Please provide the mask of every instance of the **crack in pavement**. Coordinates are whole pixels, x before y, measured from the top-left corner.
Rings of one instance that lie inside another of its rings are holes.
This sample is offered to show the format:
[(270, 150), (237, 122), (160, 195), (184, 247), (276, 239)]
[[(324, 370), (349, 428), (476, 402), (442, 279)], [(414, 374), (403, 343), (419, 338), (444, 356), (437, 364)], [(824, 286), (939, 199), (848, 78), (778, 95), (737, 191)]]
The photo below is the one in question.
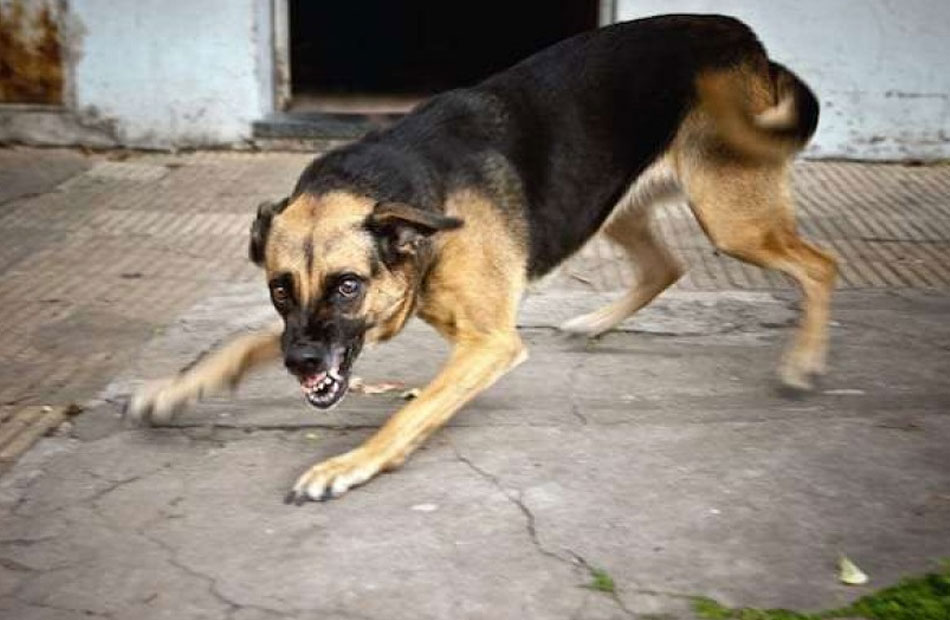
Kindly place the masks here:
[(11, 571), (16, 572), (28, 573), (39, 572), (37, 569), (9, 558), (0, 557), (0, 567), (4, 568)]
[(571, 407), (571, 412), (580, 422), (582, 426), (588, 426), (588, 418), (580, 411), (580, 407), (577, 398), (577, 394), (573, 388), (576, 379), (589, 358), (586, 354), (579, 357), (578, 361), (574, 364), (569, 372), (568, 379), (568, 384), (570, 387), (569, 396), (569, 400)]
[(148, 533), (146, 528), (151, 524), (146, 524), (134, 531), (135, 533), (154, 544), (165, 553), (167, 563), (190, 577), (205, 583), (209, 594), (227, 609), (224, 617), (229, 618), (242, 609), (249, 609), (265, 613), (280, 618), (289, 618), (294, 617), (286, 612), (258, 605), (238, 603), (223, 593), (219, 587), (217, 579), (207, 574), (195, 569), (180, 561), (178, 554), (174, 547), (162, 540)]
[(86, 503), (95, 504), (101, 499), (122, 487), (150, 476), (160, 471), (171, 467), (171, 463), (165, 463), (163, 466), (152, 471), (116, 480), (95, 473), (90, 470), (86, 470), (85, 473), (95, 479), (107, 482), (109, 485), (95, 492), (94, 494), (83, 500), (79, 503)]
[[(52, 515), (73, 507), (85, 504), (89, 504), (95, 510), (98, 502), (104, 497), (124, 486), (139, 481), (171, 467), (172, 462), (168, 462), (153, 470), (118, 480), (99, 475), (87, 469), (83, 470), (85, 474), (96, 480), (108, 482), (107, 486), (94, 492), (90, 495), (77, 501), (59, 506), (47, 511), (25, 514), (21, 512), (22, 507), (26, 504), (29, 498), (29, 491), (33, 485), (26, 487), (14, 506), (7, 513), (15, 517), (28, 519), (41, 515)], [(0, 545), (9, 542), (0, 540)], [(33, 542), (40, 542), (39, 539)]]
[[(608, 595), (617, 606), (627, 615), (632, 618), (636, 618), (634, 612), (628, 608), (614, 588), (614, 590), (606, 591), (602, 592)], [(576, 562), (582, 566), (587, 570), (591, 577), (595, 577), (599, 571), (594, 567), (582, 556), (569, 549), (566, 551), (571, 554)], [(589, 587), (587, 589), (593, 589)]]
[(535, 517), (522, 500), (520, 490), (517, 494), (513, 494), (503, 487), (498, 477), (483, 469), (462, 454), (454, 443), (449, 440), (449, 444), (456, 456), (457, 460), (465, 465), (483, 479), (487, 481), (499, 491), (507, 500), (518, 508), (526, 520), (526, 529), (532, 543), (541, 554), (565, 563), (573, 564), (570, 560), (547, 548), (540, 541), (537, 530)]
[[(286, 611), (251, 603), (241, 603), (228, 596), (222, 591), (217, 578), (186, 564), (179, 558), (177, 550), (167, 542), (148, 532), (148, 528), (157, 522), (169, 518), (163, 510), (160, 514), (150, 521), (134, 530), (135, 534), (150, 542), (163, 551), (168, 564), (191, 578), (204, 582), (210, 595), (227, 609), (224, 618), (231, 618), (240, 610), (251, 610), (263, 613), (272, 617), (289, 619), (298, 618), (308, 614), (314, 614), (318, 617), (334, 616), (359, 620), (374, 620), (368, 616), (354, 614), (345, 610), (316, 608), (290, 608)], [(166, 506), (173, 506), (181, 501), (181, 496), (177, 496), (168, 502)], [(101, 518), (107, 518), (97, 512)]]
[[(542, 555), (568, 565), (573, 568), (582, 567), (590, 577), (594, 577), (596, 571), (581, 555), (568, 548), (564, 551), (571, 557), (564, 557), (548, 548), (540, 540), (535, 516), (523, 501), (522, 492), (512, 493), (504, 487), (498, 477), (477, 465), (471, 460), (463, 455), (456, 445), (450, 441), (449, 445), (455, 454), (458, 461), (462, 463), (495, 488), (511, 503), (518, 508), (525, 518), (527, 534), (533, 545)], [(630, 617), (634, 617), (633, 612), (626, 607), (617, 594), (613, 593), (607, 593), (620, 610)], [(581, 609), (577, 613), (583, 609), (586, 603), (582, 603)]]
[(355, 615), (350, 612), (338, 609), (329, 610), (321, 608), (294, 608), (284, 611), (251, 603), (240, 603), (223, 593), (217, 579), (182, 562), (178, 557), (177, 551), (170, 545), (160, 539), (147, 534), (144, 526), (135, 532), (165, 551), (167, 563), (190, 577), (197, 579), (206, 583), (208, 592), (213, 598), (226, 607), (225, 618), (232, 618), (238, 612), (244, 610), (254, 610), (278, 618), (292, 619), (299, 618), (304, 614), (314, 614), (318, 617), (336, 616), (356, 620), (375, 620), (368, 616), (362, 615)]
[(49, 536), (42, 536), (35, 538), (22, 538), (0, 539), (0, 546), (21, 547), (27, 547), (58, 538), (60, 535), (53, 535)]
[[(521, 491), (513, 493), (504, 487), (499, 477), (486, 470), (461, 453), (457, 446), (450, 441), (448, 442), (458, 461), (466, 466), (494, 487), (525, 516), (526, 524), (526, 531), (533, 545), (542, 555), (575, 568), (580, 567), (593, 579), (599, 570), (589, 562), (586, 558), (570, 548), (564, 548), (564, 552), (570, 557), (565, 557), (547, 547), (541, 542), (537, 526), (536, 517), (524, 502)], [(630, 594), (665, 597), (692, 601), (695, 597), (687, 594), (644, 588), (627, 589)], [(636, 618), (636, 613), (627, 606), (616, 590), (612, 592), (603, 592), (627, 617)], [(590, 594), (586, 594), (577, 610), (572, 614), (572, 618), (577, 617), (586, 607)], [(586, 584), (584, 587), (591, 591)]]
[[(150, 534), (147, 529), (155, 523), (168, 518), (167, 512), (160, 510), (158, 515), (139, 527), (130, 531), (159, 548), (164, 554), (168, 564), (192, 578), (200, 580), (206, 584), (208, 593), (226, 608), (225, 617), (229, 618), (242, 609), (253, 609), (273, 616), (285, 618), (290, 617), (284, 612), (261, 606), (237, 603), (221, 592), (216, 579), (189, 566), (180, 561), (176, 550), (166, 542)], [(145, 473), (119, 480), (114, 480), (111, 485), (82, 502), (88, 503), (94, 513), (101, 520), (120, 529), (125, 529), (121, 523), (117, 523), (109, 516), (103, 512), (99, 502), (102, 498), (121, 487), (143, 479), (172, 467), (172, 462), (166, 462), (160, 467)], [(182, 500), (179, 494), (168, 502), (167, 506), (173, 506)], [(87, 471), (93, 478), (106, 479)]]
[[(230, 423), (211, 422), (203, 423), (196, 422), (153, 426), (154, 429), (167, 430), (210, 429), (239, 430), (249, 433), (257, 432), (278, 431), (318, 430), (337, 431), (372, 430), (378, 430), (381, 424), (342, 424), (320, 423), (253, 424), (245, 425)], [(195, 439), (190, 434), (188, 438)]]

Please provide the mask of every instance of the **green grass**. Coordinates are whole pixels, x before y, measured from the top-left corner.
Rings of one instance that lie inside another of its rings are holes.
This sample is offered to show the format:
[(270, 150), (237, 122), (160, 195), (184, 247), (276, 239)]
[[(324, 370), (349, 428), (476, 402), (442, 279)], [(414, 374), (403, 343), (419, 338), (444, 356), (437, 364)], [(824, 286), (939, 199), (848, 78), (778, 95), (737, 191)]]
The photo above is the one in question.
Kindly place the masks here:
[(802, 613), (780, 609), (769, 610), (748, 608), (734, 609), (726, 607), (711, 599), (698, 597), (693, 599), (693, 607), (698, 616), (707, 620), (830, 620), (836, 618), (864, 618), (868, 620), (950, 620), (950, 563), (940, 571), (915, 578), (906, 579), (893, 586), (862, 597), (847, 607), (816, 613)]
[(611, 594), (615, 594), (616, 590), (614, 581), (607, 572), (599, 569), (590, 569), (592, 579), (591, 583), (586, 586), (590, 589)]

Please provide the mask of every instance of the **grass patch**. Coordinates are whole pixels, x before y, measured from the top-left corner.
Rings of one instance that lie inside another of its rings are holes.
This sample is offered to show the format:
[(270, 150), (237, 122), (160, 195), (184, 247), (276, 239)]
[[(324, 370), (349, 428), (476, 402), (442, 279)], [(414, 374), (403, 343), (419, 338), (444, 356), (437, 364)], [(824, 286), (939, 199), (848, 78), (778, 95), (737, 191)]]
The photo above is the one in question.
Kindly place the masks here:
[(590, 571), (592, 579), (591, 583), (586, 586), (588, 588), (597, 591), (611, 594), (615, 594), (616, 590), (614, 581), (606, 571), (598, 569), (591, 568)]
[(707, 620), (829, 620), (837, 618), (864, 618), (868, 620), (950, 620), (950, 563), (941, 571), (903, 580), (895, 585), (865, 596), (845, 607), (817, 613), (803, 613), (780, 609), (728, 608), (711, 599), (698, 597), (693, 599), (693, 607), (698, 616)]

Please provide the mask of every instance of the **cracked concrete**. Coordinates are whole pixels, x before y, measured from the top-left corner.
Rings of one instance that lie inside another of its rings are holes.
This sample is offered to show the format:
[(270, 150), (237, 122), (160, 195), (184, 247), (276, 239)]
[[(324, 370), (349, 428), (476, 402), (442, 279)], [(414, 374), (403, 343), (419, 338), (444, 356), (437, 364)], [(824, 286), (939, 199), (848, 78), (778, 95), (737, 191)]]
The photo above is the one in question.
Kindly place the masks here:
[[(535, 516), (522, 499), (522, 492), (517, 489), (506, 489), (496, 476), (478, 466), (470, 459), (461, 454), (454, 444), (452, 448), (458, 460), (466, 465), (479, 476), (495, 487), (524, 515), (526, 532), (531, 542), (536, 548), (539, 553), (554, 560), (582, 569), (593, 579), (597, 568), (591, 566), (587, 560), (571, 549), (567, 548), (563, 550), (567, 557), (549, 549), (540, 540)], [(623, 601), (615, 592), (606, 593), (612, 601), (628, 616), (633, 617), (633, 613), (626, 606)], [(586, 596), (581, 607), (572, 614), (572, 618), (580, 617), (582, 612), (587, 606), (589, 602)], [(585, 426), (587, 421), (581, 417)]]
[[(612, 333), (592, 342), (564, 337), (553, 326), (618, 294), (588, 252), (526, 300), (519, 322), (531, 358), (459, 414), (403, 467), (335, 501), (292, 508), (280, 502), (290, 484), (311, 464), (354, 447), (402, 403), (397, 394), (351, 395), (339, 408), (324, 413), (305, 406), (293, 381), (278, 367), (253, 376), (232, 398), (210, 398), (162, 428), (130, 429), (119, 416), (127, 394), (141, 379), (167, 375), (234, 332), (263, 324), (273, 315), (258, 274), (242, 262), (248, 206), (288, 185), (306, 157), (194, 154), (109, 161), (60, 183), (87, 165), (70, 160), (35, 183), (22, 183), (0, 207), (10, 239), (23, 237), (31, 252), (5, 248), (11, 270), (0, 275), (13, 325), (0, 344), (10, 353), (0, 387), (16, 403), (40, 393), (79, 399), (87, 408), (67, 430), (43, 439), (0, 479), (0, 618), (21, 620), (128, 619), (353, 619), (534, 618), (691, 620), (690, 596), (713, 596), (728, 604), (816, 609), (836, 606), (950, 557), (950, 387), (945, 379), (950, 360), (950, 296), (945, 288), (901, 285), (900, 274), (938, 281), (946, 261), (945, 206), (932, 191), (902, 212), (919, 234), (899, 241), (938, 240), (898, 256), (859, 238), (875, 231), (844, 210), (815, 209), (804, 219), (810, 231), (829, 230), (851, 273), (835, 300), (830, 373), (811, 396), (791, 400), (778, 392), (773, 372), (794, 325), (798, 297), (791, 290), (716, 256), (694, 263), (695, 275)], [(433, 375), (448, 349), (427, 327), (414, 322), (396, 341), (365, 352), (355, 370), (368, 381), (392, 380), (418, 387)], [(62, 302), (25, 285), (66, 264), (77, 274)], [(843, 551), (872, 576), (868, 588), (847, 588), (836, 581), (834, 562)], [(874, 182), (912, 183), (923, 172), (877, 167)], [(801, 197), (811, 201), (821, 185), (813, 164), (807, 164)], [(612, 576), (614, 594), (589, 589), (595, 569)], [(688, 256), (698, 252), (694, 239), (676, 246)], [(894, 211), (878, 201), (874, 221)]]
[[(311, 463), (351, 448), (370, 434), (399, 402), (394, 395), (350, 396), (339, 409), (324, 413), (304, 407), (293, 384), (277, 369), (259, 374), (230, 398), (209, 399), (165, 428), (130, 429), (118, 417), (123, 395), (139, 378), (171, 371), (229, 331), (260, 323), (267, 303), (255, 286), (235, 284), (207, 297), (152, 341), (75, 424), (72, 436), (47, 438), (0, 482), (0, 614), (20, 619), (47, 618), (367, 618), (691, 618), (689, 596), (710, 595), (732, 604), (813, 609), (840, 605), (867, 590), (842, 587), (834, 578), (834, 558), (846, 551), (880, 587), (950, 556), (949, 389), (944, 378), (950, 343), (949, 298), (932, 292), (840, 293), (837, 302), (831, 374), (813, 396), (791, 401), (778, 394), (772, 373), (789, 330), (790, 296), (769, 294), (671, 294), (632, 322), (631, 328), (590, 343), (559, 335), (549, 327), (561, 320), (566, 300), (556, 290), (530, 298), (521, 317), (532, 358), (458, 416), (403, 468), (335, 501), (292, 509), (280, 501), (290, 482)], [(369, 380), (391, 379), (415, 385), (433, 371), (446, 349), (428, 329), (414, 323), (399, 340), (366, 353), (357, 370)], [(617, 584), (613, 594), (587, 589), (594, 569), (606, 571)], [(734, 327), (706, 332), (696, 327), (728, 314)], [(602, 299), (572, 294), (575, 305), (594, 305)]]

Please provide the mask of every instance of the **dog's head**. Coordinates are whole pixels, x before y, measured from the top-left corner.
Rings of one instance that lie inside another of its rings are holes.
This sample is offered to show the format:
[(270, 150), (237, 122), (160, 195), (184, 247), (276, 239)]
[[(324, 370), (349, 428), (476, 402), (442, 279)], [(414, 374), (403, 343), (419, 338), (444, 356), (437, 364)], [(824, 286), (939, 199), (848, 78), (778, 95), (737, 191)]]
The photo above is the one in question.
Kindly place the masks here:
[(262, 204), (252, 226), (249, 253), (252, 260), (265, 268), (272, 302), (285, 321), (282, 345), (286, 368), (297, 377), (310, 404), (326, 409), (340, 401), (348, 388), (350, 370), (364, 343), (384, 340), (398, 333), (412, 312), (424, 272), (430, 260), (432, 235), (461, 226), (462, 220), (399, 203), (376, 203), (372, 199), (346, 192), (336, 191), (317, 196), (304, 193), (280, 202)]

